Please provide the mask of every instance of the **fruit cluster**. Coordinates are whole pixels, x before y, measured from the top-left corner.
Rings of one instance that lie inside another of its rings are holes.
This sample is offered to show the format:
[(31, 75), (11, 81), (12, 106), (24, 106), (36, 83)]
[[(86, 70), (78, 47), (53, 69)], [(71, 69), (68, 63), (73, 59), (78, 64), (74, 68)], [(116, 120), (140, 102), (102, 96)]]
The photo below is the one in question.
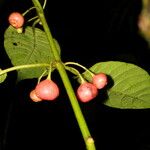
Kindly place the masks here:
[[(100, 89), (104, 88), (107, 83), (107, 76), (105, 74), (101, 73), (94, 75), (92, 79), (92, 82), (89, 82), (85, 81), (78, 87), (77, 91), (77, 95), (78, 99), (82, 102), (88, 102), (95, 98), (98, 94), (98, 89)], [(59, 89), (56, 83), (51, 80), (47, 79), (45, 79), (36, 85), (35, 89), (30, 92), (30, 97), (34, 102), (38, 102), (43, 100), (47, 100), (52, 101), (56, 99), (59, 95)]]
[[(88, 82), (85, 80), (83, 78), (76, 69), (73, 68), (78, 74), (81, 79), (82, 82), (81, 83), (77, 90), (77, 96), (80, 101), (84, 102), (88, 102), (95, 98), (98, 94), (98, 89), (100, 89), (104, 88), (107, 83), (107, 77), (104, 73), (94, 74), (88, 70), (88, 69), (81, 65), (76, 63), (70, 62), (65, 64), (73, 64), (79, 66), (84, 69), (90, 73), (92, 77), (92, 81), (90, 82)], [(56, 83), (54, 82), (49, 78), (46, 79), (40, 82), (36, 85), (35, 89), (30, 92), (30, 97), (34, 102), (38, 102), (44, 100), (49, 100), (51, 101), (56, 99), (59, 95), (59, 89)], [(14, 13), (11, 13), (8, 19), (11, 26), (12, 26), (17, 29), (18, 32), (18, 34), (24, 23), (24, 15), (21, 14), (17, 12), (12, 12)], [(51, 71), (50, 72), (51, 74)]]
[(107, 76), (103, 73), (98, 73), (100, 74), (93, 75), (91, 84), (90, 82), (88, 82), (84, 81), (79, 87), (77, 90), (77, 95), (80, 101), (84, 102), (88, 102), (95, 98), (98, 94), (98, 89), (100, 89), (104, 88), (107, 84)]

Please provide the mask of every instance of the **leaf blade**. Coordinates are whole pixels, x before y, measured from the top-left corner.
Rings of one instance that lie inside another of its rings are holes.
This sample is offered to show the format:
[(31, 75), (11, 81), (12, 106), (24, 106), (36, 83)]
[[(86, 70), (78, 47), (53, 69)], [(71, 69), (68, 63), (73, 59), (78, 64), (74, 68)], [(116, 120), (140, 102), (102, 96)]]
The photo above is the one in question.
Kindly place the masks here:
[[(46, 63), (50, 64), (54, 59), (51, 49), (51, 48), (47, 39), (45, 32), (37, 28), (34, 28), (34, 32), (32, 28), (32, 27), (27, 26), (24, 32), (20, 34), (21, 33), (17, 33), (16, 29), (12, 28), (14, 27), (9, 26), (7, 30), (5, 31), (4, 40), (4, 45), (7, 53), (11, 61), (14, 66), (30, 64), (45, 63)], [(18, 70), (18, 79), (21, 80), (29, 78), (36, 78), (40, 76), (44, 71), (47, 68), (36, 68), (32, 69)], [(56, 47), (60, 55), (60, 47), (57, 41), (54, 38), (54, 41), (56, 45)]]
[[(109, 62), (104, 62), (98, 63), (91, 67), (90, 70), (95, 73), (97, 73), (101, 72), (105, 73), (113, 79), (114, 85), (109, 89), (108, 90), (108, 98), (104, 102), (105, 105), (112, 107), (125, 109), (126, 108), (131, 109), (135, 109), (150, 108), (150, 77), (148, 73), (146, 71), (139, 67), (133, 64), (129, 64), (124, 62), (112, 61), (107, 61)], [(83, 73), (84, 77), (88, 80), (91, 81), (91, 77), (89, 76), (87, 72)]]

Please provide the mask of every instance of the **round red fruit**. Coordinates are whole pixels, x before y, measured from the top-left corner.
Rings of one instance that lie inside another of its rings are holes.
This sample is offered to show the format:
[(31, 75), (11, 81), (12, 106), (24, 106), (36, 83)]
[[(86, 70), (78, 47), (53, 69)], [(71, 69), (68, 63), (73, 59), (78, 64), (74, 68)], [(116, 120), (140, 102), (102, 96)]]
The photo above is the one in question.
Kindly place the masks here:
[(10, 24), (11, 25), (15, 28), (17, 29), (22, 27), (24, 23), (24, 19), (23, 15), (17, 12), (14, 12), (10, 14), (8, 20)]
[(95, 75), (94, 75), (92, 79), (92, 83), (99, 89), (100, 89), (104, 88), (107, 84), (107, 78), (106, 74), (102, 73), (100, 73)]
[(47, 79), (42, 81), (38, 84), (37, 85), (35, 89), (35, 92), (37, 96), (38, 97), (42, 99), (43, 100), (52, 100), (56, 99), (59, 95), (59, 89), (56, 83), (51, 80), (49, 80)]
[(85, 83), (81, 84), (77, 90), (77, 95), (80, 101), (84, 102), (88, 102), (95, 98), (98, 94), (98, 91), (95, 85), (91, 83), (87, 82), (83, 82)]
[(42, 99), (38, 97), (37, 96), (35, 92), (35, 90), (32, 90), (30, 93), (30, 97), (32, 101), (37, 102), (43, 101), (42, 100)]

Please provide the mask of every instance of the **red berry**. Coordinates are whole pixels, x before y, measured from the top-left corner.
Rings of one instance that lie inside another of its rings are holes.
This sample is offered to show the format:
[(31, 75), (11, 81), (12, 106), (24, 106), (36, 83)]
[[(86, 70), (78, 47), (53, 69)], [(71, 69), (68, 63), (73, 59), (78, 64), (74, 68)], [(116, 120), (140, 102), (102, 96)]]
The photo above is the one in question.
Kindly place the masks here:
[(22, 27), (24, 23), (24, 19), (23, 15), (17, 12), (12, 12), (14, 13), (11, 13), (8, 19), (8, 20), (10, 24), (11, 25), (17, 29)]
[(49, 80), (47, 79), (42, 81), (38, 84), (37, 85), (35, 89), (35, 92), (37, 96), (38, 97), (42, 99), (43, 100), (52, 100), (56, 99), (59, 95), (59, 89), (56, 83), (55, 83), (51, 80)]
[(104, 73), (101, 73), (94, 75), (92, 79), (92, 83), (99, 89), (101, 89), (106, 86), (107, 82), (107, 77)]
[(87, 102), (93, 99), (97, 96), (98, 92), (98, 91), (95, 85), (91, 83), (87, 82), (83, 82), (85, 83), (81, 84), (77, 90), (77, 95), (80, 101), (81, 100), (83, 102)]
[(42, 99), (38, 97), (37, 96), (35, 92), (35, 90), (32, 90), (30, 93), (30, 97), (32, 101), (37, 102), (43, 101), (42, 100)]

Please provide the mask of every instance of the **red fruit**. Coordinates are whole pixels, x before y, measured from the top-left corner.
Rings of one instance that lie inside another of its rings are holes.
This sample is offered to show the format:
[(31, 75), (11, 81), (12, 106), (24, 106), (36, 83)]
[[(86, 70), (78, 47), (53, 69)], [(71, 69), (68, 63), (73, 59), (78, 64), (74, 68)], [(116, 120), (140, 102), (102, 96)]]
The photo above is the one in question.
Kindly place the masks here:
[(101, 89), (106, 86), (107, 82), (107, 77), (104, 73), (101, 73), (94, 75), (92, 79), (92, 83), (99, 89)]
[(59, 95), (59, 89), (56, 83), (55, 83), (51, 80), (49, 80), (47, 79), (42, 81), (38, 84), (37, 85), (35, 89), (35, 92), (37, 96), (38, 97), (42, 99), (43, 100), (52, 100), (56, 99)]
[(83, 82), (85, 83), (81, 84), (77, 90), (77, 95), (80, 101), (81, 100), (83, 102), (87, 102), (93, 99), (97, 96), (98, 92), (98, 91), (95, 85), (91, 83), (87, 82)]
[(22, 27), (24, 23), (24, 19), (23, 15), (17, 12), (12, 12), (14, 13), (11, 13), (8, 19), (8, 20), (10, 24), (11, 25), (17, 29)]
[(30, 93), (30, 97), (32, 101), (37, 102), (43, 101), (42, 100), (42, 99), (38, 97), (37, 96), (35, 92), (35, 90), (32, 90)]

